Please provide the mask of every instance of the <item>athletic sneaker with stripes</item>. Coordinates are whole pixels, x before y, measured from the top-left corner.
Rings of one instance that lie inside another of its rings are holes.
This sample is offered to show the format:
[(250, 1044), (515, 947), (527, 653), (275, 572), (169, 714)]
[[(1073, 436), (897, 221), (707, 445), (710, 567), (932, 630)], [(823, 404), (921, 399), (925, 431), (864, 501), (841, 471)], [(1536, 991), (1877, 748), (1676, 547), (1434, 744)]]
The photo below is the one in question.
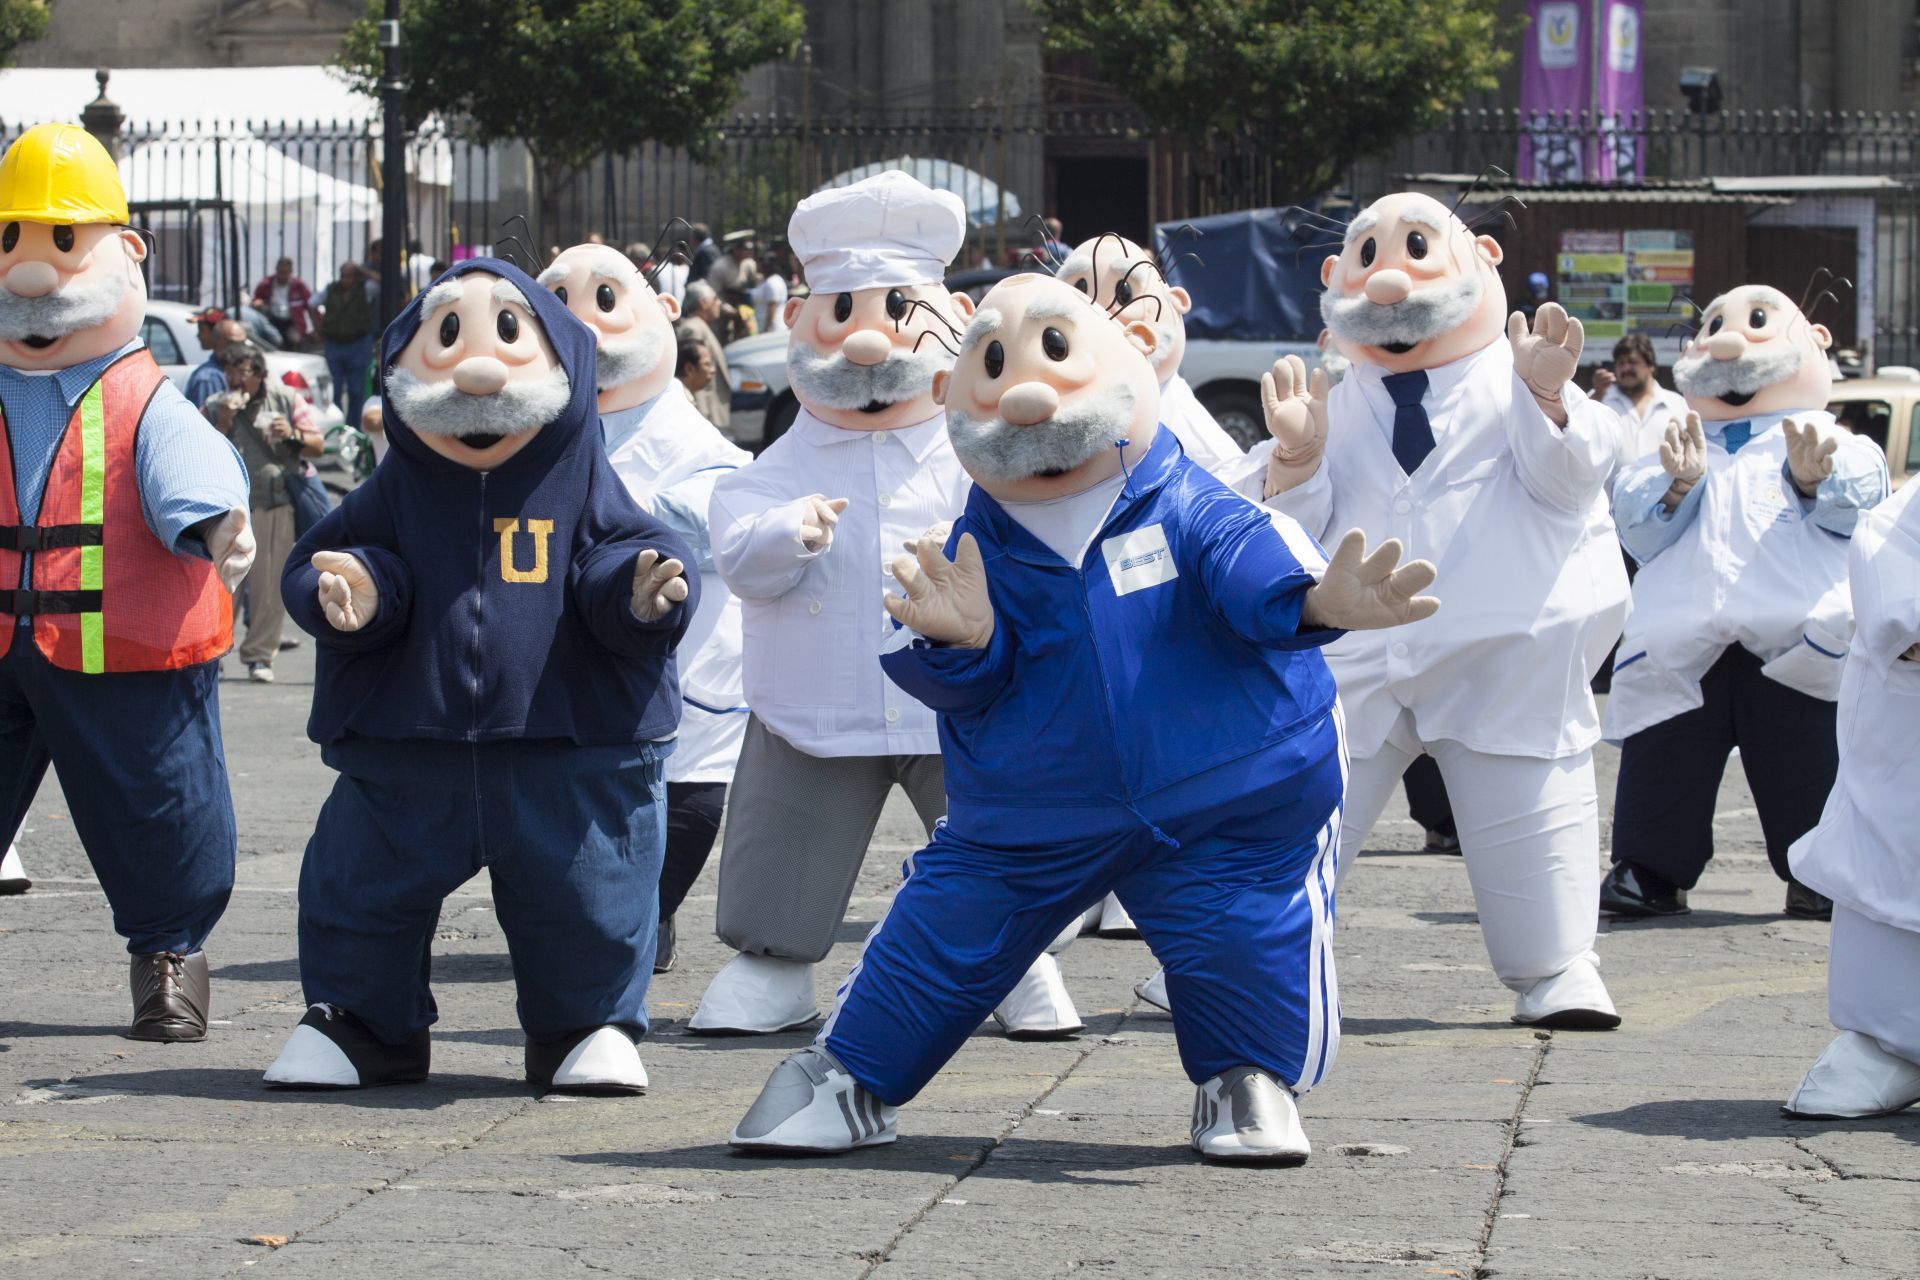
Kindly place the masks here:
[(859, 1084), (827, 1050), (812, 1045), (793, 1054), (776, 1068), (756, 1101), (731, 1135), (730, 1145), (744, 1151), (837, 1153), (896, 1141), (896, 1111)]
[(1233, 1068), (1211, 1078), (1197, 1088), (1191, 1124), (1192, 1147), (1207, 1159), (1224, 1162), (1298, 1164), (1306, 1162), (1312, 1148), (1302, 1128), (1291, 1091), (1265, 1071), (1247, 1066)]

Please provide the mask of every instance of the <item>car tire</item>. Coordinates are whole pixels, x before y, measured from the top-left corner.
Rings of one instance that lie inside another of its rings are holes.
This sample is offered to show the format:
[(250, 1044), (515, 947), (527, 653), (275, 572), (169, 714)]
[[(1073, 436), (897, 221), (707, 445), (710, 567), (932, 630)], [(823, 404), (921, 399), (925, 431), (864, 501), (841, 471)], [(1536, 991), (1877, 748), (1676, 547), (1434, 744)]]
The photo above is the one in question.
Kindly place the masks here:
[(763, 450), (787, 432), (797, 417), (801, 405), (790, 391), (781, 394), (767, 409), (763, 422), (763, 433), (759, 448)]
[(1268, 437), (1258, 389), (1250, 384), (1234, 383), (1204, 387), (1196, 393), (1196, 398), (1242, 450), (1248, 450)]

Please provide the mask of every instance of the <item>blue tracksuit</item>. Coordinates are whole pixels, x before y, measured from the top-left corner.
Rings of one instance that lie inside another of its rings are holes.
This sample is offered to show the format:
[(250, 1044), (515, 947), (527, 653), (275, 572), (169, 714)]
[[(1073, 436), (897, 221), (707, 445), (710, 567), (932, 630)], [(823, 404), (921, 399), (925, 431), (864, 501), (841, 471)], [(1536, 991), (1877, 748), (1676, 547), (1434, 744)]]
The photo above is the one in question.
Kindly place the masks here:
[(863, 1085), (894, 1106), (916, 1094), (1072, 918), (1115, 890), (1167, 971), (1183, 1065), (1196, 1083), (1236, 1065), (1261, 1066), (1305, 1091), (1331, 1066), (1339, 1032), (1331, 942), (1338, 818), (1345, 768), (1334, 682), (1316, 648), (1341, 634), (1299, 624), (1310, 576), (1266, 514), (1189, 462), (1164, 427), (1129, 477), (1081, 567), (1065, 564), (976, 486), (953, 534), (973, 533), (982, 548), (997, 625), (987, 650), (936, 647), (918, 640), (881, 658), (889, 678), (938, 712), (950, 814), (929, 845), (906, 862), (906, 881), (845, 982), (820, 1040)]
[[(442, 279), (485, 270), (518, 288), (566, 372), (573, 392), (565, 409), (505, 463), (480, 474), (430, 451), (387, 400), (388, 458), (296, 545), (281, 580), (290, 616), (317, 638), (317, 676), (309, 733), (340, 776), (322, 810), (300, 873), (300, 962), (306, 1000), (348, 1009), (382, 1040), (397, 1044), (434, 1021), (428, 960), (442, 898), (485, 867), (515, 968), (522, 1028), (539, 1043), (607, 1024), (645, 1032), (664, 832), (663, 764), (680, 716), (674, 650), (698, 604), (698, 575), (688, 575), (689, 598), (655, 622), (640, 622), (629, 608), (636, 558), (643, 549), (693, 564), (687, 544), (637, 507), (607, 461), (597, 427), (594, 336), (552, 294), (506, 262), (476, 258)], [(358, 632), (335, 631), (320, 608), (311, 554), (322, 549), (350, 552), (371, 570), (380, 594), (375, 618)], [(390, 366), (424, 321), (417, 297), (385, 333), (383, 368)]]

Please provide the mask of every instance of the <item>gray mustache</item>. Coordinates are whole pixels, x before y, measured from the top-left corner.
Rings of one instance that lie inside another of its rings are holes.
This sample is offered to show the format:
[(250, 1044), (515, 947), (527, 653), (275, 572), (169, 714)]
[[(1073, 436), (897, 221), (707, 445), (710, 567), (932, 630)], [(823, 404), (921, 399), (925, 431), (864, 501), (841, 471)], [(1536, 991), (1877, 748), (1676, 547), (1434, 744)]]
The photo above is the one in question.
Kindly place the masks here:
[(1375, 304), (1362, 295), (1342, 298), (1330, 293), (1321, 294), (1321, 310), (1327, 328), (1340, 340), (1367, 346), (1414, 344), (1439, 336), (1463, 323), (1480, 303), (1485, 287), (1477, 274), (1467, 274), (1451, 285), (1431, 286), (1417, 290), (1397, 304)]
[(536, 382), (510, 383), (493, 395), (477, 396), (462, 392), (450, 381), (429, 383), (396, 365), (386, 375), (386, 392), (402, 420), (415, 430), (443, 436), (484, 435), (505, 436), (549, 424), (565, 409), (571, 396), (570, 384), (564, 370), (558, 367)]
[(858, 410), (873, 402), (892, 403), (913, 399), (929, 390), (935, 374), (952, 368), (952, 358), (936, 345), (923, 352), (894, 351), (877, 365), (865, 366), (849, 361), (843, 353), (824, 355), (796, 340), (788, 348), (788, 376), (801, 400), (832, 409)]
[(1799, 347), (1790, 344), (1770, 352), (1752, 352), (1729, 361), (1716, 360), (1704, 351), (1691, 356), (1684, 356), (1675, 363), (1673, 373), (1676, 387), (1683, 396), (1713, 399), (1730, 393), (1750, 395), (1793, 375), (1799, 370), (1804, 355)]
[(0, 286), (0, 340), (14, 341), (32, 337), (58, 338), (105, 323), (118, 310), (127, 288), (126, 276), (116, 271), (107, 271), (96, 280), (89, 282), (75, 282), (40, 297), (21, 297)]
[(1039, 475), (1069, 471), (1126, 438), (1135, 401), (1132, 387), (1120, 382), (1102, 391), (1087, 395), (1079, 406), (1061, 413), (1044, 423), (1020, 428), (999, 417), (976, 418), (953, 409), (948, 412), (948, 434), (954, 452), (970, 475), (990, 481), (1015, 481)]

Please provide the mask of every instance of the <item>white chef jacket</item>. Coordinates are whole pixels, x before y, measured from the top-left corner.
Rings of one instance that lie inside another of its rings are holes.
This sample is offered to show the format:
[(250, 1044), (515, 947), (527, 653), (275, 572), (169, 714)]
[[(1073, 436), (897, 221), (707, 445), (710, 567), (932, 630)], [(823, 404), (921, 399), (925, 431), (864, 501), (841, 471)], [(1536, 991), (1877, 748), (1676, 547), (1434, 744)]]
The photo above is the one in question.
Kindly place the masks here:
[(1610, 387), (1600, 403), (1613, 411), (1621, 418), (1619, 467), (1623, 469), (1657, 453), (1669, 422), (1677, 420), (1683, 424), (1690, 411), (1684, 396), (1656, 382), (1645, 416), (1641, 417), (1633, 402), (1616, 386)]
[[(1398, 537), (1405, 559), (1427, 558), (1437, 566), (1438, 614), (1407, 626), (1349, 633), (1323, 650), (1339, 684), (1352, 756), (1365, 759), (1379, 751), (1404, 707), (1411, 711), (1420, 741), (1452, 740), (1486, 754), (1562, 759), (1590, 749), (1599, 739), (1599, 716), (1588, 684), (1619, 634), (1628, 608), (1627, 579), (1601, 489), (1617, 462), (1618, 418), (1568, 383), (1562, 391), (1570, 422), (1556, 428), (1513, 371), (1511, 346), (1503, 337), (1476, 353), (1431, 370), (1424, 404), (1437, 444), (1411, 477), (1402, 470), (1391, 449), (1395, 408), (1378, 366), (1359, 361), (1330, 394), (1328, 442), (1320, 466), (1307, 481), (1268, 501), (1329, 547), (1355, 526), (1365, 531), (1370, 548)], [(1241, 492), (1259, 501), (1270, 440), (1252, 451), (1262, 464), (1242, 481)]]
[(1850, 548), (1850, 579), (1858, 631), (1844, 667), (1837, 708), (1839, 771), (1819, 824), (1791, 846), (1790, 865), (1796, 878), (1847, 907), (1882, 924), (1920, 933), (1920, 754), (1914, 750), (1920, 718), (1920, 664), (1900, 657), (1920, 639), (1920, 484), (1910, 484), (1860, 519)]
[[(890, 563), (906, 542), (961, 514), (970, 482), (948, 443), (944, 412), (920, 423), (891, 431), (849, 431), (827, 424), (802, 407), (791, 428), (751, 464), (722, 477), (714, 489), (710, 513), (715, 565), (744, 607), (747, 704), (768, 728), (799, 750), (820, 757), (931, 754), (939, 752), (934, 713), (888, 680), (877, 657), (895, 629), (881, 601), (895, 586)], [(811, 495), (849, 500), (827, 547), (809, 551), (799, 537), (801, 501)]]
[(1169, 429), (1180, 442), (1187, 457), (1206, 471), (1229, 483), (1245, 469), (1246, 454), (1197, 399), (1187, 382), (1177, 372), (1160, 387), (1160, 423)]
[(695, 552), (701, 583), (700, 605), (677, 651), (683, 711), (676, 749), (667, 759), (666, 778), (674, 782), (726, 782), (732, 779), (748, 717), (741, 680), (741, 608), (713, 568), (707, 519), (711, 490), (718, 479), (751, 461), (751, 455), (731, 443), (694, 408), (677, 381), (647, 402), (600, 417), (610, 463), (636, 501), (686, 540)]
[[(1642, 564), (1633, 587), (1634, 609), (1615, 666), (1605, 725), (1607, 739), (1617, 741), (1703, 704), (1700, 680), (1731, 644), (1741, 645), (1765, 661), (1764, 675), (1812, 696), (1834, 700), (1854, 627), (1847, 581), (1847, 550), (1860, 510), (1877, 505), (1887, 490), (1885, 462), (1876, 445), (1839, 428), (1823, 409), (1754, 416), (1750, 440), (1731, 456), (1722, 445), (1724, 423), (1709, 424), (1706, 474), (1671, 515), (1653, 510), (1671, 482), (1657, 457), (1643, 459), (1617, 477), (1614, 514), (1624, 543)], [(1799, 496), (1786, 469), (1787, 449), (1782, 423), (1788, 416), (1840, 441), (1833, 471), (1812, 503)]]

